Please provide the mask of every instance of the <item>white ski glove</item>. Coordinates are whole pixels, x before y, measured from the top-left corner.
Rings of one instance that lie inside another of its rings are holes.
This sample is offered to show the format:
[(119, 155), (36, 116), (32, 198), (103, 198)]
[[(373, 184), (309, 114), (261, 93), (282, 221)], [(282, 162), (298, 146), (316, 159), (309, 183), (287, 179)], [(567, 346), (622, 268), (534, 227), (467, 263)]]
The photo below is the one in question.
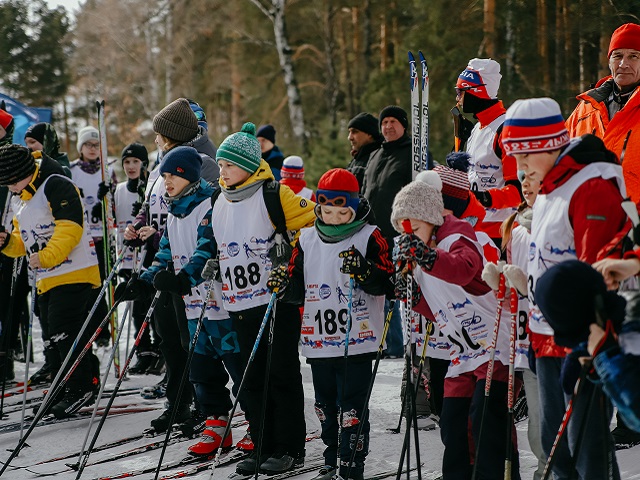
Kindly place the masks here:
[(497, 264), (493, 263), (488, 263), (484, 266), (482, 274), (482, 279), (495, 291), (499, 290), (500, 277), (506, 262), (500, 260)]
[(518, 266), (509, 264), (505, 266), (503, 272), (506, 278), (510, 285), (514, 287), (521, 295), (526, 296), (528, 291), (527, 276), (525, 272)]

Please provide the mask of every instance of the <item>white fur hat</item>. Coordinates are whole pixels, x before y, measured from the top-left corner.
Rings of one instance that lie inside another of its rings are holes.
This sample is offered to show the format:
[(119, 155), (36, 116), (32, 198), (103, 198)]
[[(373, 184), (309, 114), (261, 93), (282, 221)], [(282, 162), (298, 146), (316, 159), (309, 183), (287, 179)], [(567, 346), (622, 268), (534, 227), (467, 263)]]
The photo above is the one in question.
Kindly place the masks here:
[(444, 220), (442, 215), (444, 208), (442, 193), (442, 181), (439, 175), (433, 171), (425, 171), (418, 174), (415, 180), (402, 188), (395, 197), (392, 208), (391, 221), (393, 226), (398, 232), (403, 233), (404, 231), (401, 224), (404, 219), (414, 219), (421, 220), (434, 225), (439, 226), (443, 224)]

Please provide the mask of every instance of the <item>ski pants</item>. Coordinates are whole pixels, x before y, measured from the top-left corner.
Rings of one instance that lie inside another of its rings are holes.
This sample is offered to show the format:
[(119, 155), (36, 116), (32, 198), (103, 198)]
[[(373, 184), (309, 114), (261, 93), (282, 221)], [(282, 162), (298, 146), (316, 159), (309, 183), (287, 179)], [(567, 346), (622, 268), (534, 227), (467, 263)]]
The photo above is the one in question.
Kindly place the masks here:
[[(1, 336), (0, 351), (0, 366), (5, 359), (12, 363), (11, 353), (16, 345), (17, 340), (20, 333), (20, 327), (23, 322), (27, 321), (29, 309), (27, 298), (30, 289), (28, 281), (27, 270), (27, 259), (15, 259), (0, 255), (0, 306), (0, 332)], [(12, 291), (14, 261), (21, 264), (21, 268), (17, 273), (16, 281), (13, 287), (13, 296), (11, 296)], [(12, 301), (12, 307), (11, 318), (9, 318), (9, 306)]]
[[(554, 454), (555, 458), (552, 472), (556, 480), (608, 478), (621, 479), (615, 455), (614, 442), (609, 430), (609, 426), (613, 411), (610, 401), (603, 393), (600, 387), (585, 379), (580, 396), (573, 403), (573, 410), (564, 436)], [(561, 370), (564, 359), (556, 357), (536, 357), (536, 367), (539, 391), (542, 446), (545, 454), (548, 458), (570, 397), (563, 392), (560, 377)], [(607, 475), (607, 457), (611, 453), (612, 461), (612, 476)], [(574, 455), (580, 443), (577, 457)], [(580, 435), (581, 426), (584, 430)]]
[[(266, 372), (269, 325), (275, 319), (271, 316), (257, 349), (255, 357), (248, 371), (244, 386), (248, 408), (251, 414), (249, 419), (252, 438), (257, 452), (260, 441), (262, 445), (262, 454), (288, 454), (295, 458), (304, 454), (306, 430), (304, 412), (304, 396), (298, 349), (301, 319), (299, 308), (293, 305), (278, 302), (276, 310), (270, 370)], [(246, 310), (229, 313), (238, 336), (244, 369), (252, 350), (261, 324), (266, 311), (267, 304)], [(263, 406), (265, 407), (264, 430), (262, 431)], [(267, 381), (266, 398), (263, 392)]]
[[(370, 427), (368, 415), (363, 415), (363, 410), (372, 374), (372, 360), (349, 361), (345, 369), (345, 361), (341, 358), (330, 361), (320, 360), (310, 361), (315, 395), (315, 410), (321, 424), (321, 437), (326, 447), (323, 454), (325, 465), (337, 466), (337, 457), (340, 456), (340, 476), (346, 479), (350, 458), (355, 447), (356, 453), (350, 474), (350, 478), (362, 478), (365, 460), (369, 449), (369, 435)], [(363, 422), (361, 437), (356, 439), (358, 425)], [(339, 425), (342, 410), (342, 432)]]
[[(446, 378), (443, 405), (440, 420), (441, 436), (445, 449), (443, 457), (443, 480), (471, 479), (473, 470), (471, 457), (475, 452), (478, 440), (481, 444), (477, 462), (477, 480), (493, 480), (504, 477), (507, 425), (509, 420), (507, 406), (508, 368), (496, 360), (491, 385), (481, 438), (480, 429), (485, 399), (485, 381), (488, 362), (475, 370), (453, 377)], [(514, 424), (511, 421), (512, 461), (512, 480), (519, 480), (519, 458)], [(514, 388), (514, 398), (517, 398), (522, 381), (517, 379)], [(472, 443), (469, 437), (469, 423), (471, 423)]]

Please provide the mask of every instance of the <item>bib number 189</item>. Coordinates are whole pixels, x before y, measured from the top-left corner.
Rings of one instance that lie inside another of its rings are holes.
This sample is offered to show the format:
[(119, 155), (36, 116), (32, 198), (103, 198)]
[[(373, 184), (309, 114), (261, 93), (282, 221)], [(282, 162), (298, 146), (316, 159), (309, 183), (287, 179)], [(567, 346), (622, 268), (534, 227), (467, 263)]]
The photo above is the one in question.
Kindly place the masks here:
[(348, 309), (342, 309), (337, 312), (331, 308), (323, 311), (318, 311), (315, 316), (315, 321), (318, 323), (320, 335), (326, 334), (331, 335), (335, 334), (338, 330), (338, 323), (340, 326), (340, 331), (343, 335), (347, 332), (345, 327), (347, 323), (348, 313)]

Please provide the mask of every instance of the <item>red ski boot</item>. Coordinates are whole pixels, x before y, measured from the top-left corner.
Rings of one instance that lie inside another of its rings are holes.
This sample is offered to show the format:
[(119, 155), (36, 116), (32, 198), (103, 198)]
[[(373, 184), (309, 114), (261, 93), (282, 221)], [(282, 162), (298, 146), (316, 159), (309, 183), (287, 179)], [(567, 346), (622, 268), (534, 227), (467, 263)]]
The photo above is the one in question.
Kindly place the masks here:
[(250, 452), (254, 450), (254, 444), (251, 437), (250, 428), (248, 428), (244, 437), (236, 444), (236, 448), (247, 452)]
[(207, 418), (204, 431), (199, 442), (193, 445), (188, 448), (188, 453), (193, 456), (199, 457), (212, 455), (217, 449), (221, 447), (226, 450), (233, 446), (231, 429), (223, 441), (223, 436), (228, 423), (228, 416), (216, 416)]

